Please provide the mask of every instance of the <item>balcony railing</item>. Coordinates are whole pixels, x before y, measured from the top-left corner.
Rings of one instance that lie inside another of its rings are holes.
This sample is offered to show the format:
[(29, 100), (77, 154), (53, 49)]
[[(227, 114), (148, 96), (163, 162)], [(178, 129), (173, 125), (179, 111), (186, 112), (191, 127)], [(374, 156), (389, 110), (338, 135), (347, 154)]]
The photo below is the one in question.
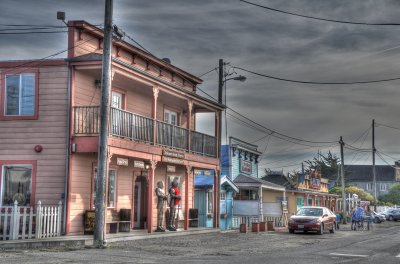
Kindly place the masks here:
[(190, 132), (191, 139), (191, 143), (190, 150), (195, 153), (202, 154), (209, 156), (216, 156), (216, 138), (199, 132), (193, 131)]
[(153, 134), (153, 130), (154, 124), (153, 119), (142, 116), (125, 111), (115, 108), (111, 108), (110, 125), (110, 134), (113, 135), (127, 138), (131, 140), (135, 140), (142, 141), (148, 143), (154, 143)]
[(183, 128), (166, 123), (165, 122), (157, 121), (157, 144), (163, 146), (171, 147), (184, 150), (188, 150), (188, 130)]
[[(127, 138), (128, 139), (182, 150), (189, 151), (197, 154), (216, 157), (216, 138), (205, 134), (183, 128), (160, 121), (156, 121), (156, 141), (154, 144), (154, 120), (150, 118), (115, 108), (111, 108), (110, 117), (110, 134), (114, 136)], [(74, 108), (74, 134), (99, 134), (100, 112), (98, 106), (79, 106)], [(191, 143), (189, 148), (189, 135)]]

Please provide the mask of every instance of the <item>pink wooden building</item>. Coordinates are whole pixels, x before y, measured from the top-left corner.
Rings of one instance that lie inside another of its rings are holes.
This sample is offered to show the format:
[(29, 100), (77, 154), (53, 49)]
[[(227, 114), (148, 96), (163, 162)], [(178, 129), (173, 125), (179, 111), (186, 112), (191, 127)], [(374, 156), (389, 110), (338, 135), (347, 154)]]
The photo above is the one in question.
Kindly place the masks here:
[[(100, 82), (101, 76), (103, 31), (84, 21), (69, 21), (68, 56), (66, 60), (55, 60), (0, 63), (2, 86), (0, 97), (0, 152), (1, 198), (3, 205), (12, 194), (25, 193), (25, 204), (40, 200), (44, 202), (55, 203), (65, 198), (65, 234), (84, 234), (84, 212), (94, 209), (94, 180), (96, 175), (99, 127)], [(156, 209), (155, 184), (161, 180), (165, 182), (166, 192), (171, 179), (178, 177), (182, 194), (181, 209), (181, 224), (186, 230), (189, 226), (189, 209), (194, 207), (194, 170), (215, 170), (214, 186), (218, 186), (219, 168), (219, 157), (218, 148), (220, 141), (218, 127), (223, 106), (196, 94), (196, 85), (202, 83), (200, 79), (122, 40), (114, 39), (113, 46), (111, 110), (109, 124), (109, 134), (108, 172), (106, 199), (108, 216), (127, 208), (131, 219), (130, 229), (146, 229), (151, 233), (156, 227)], [(213, 113), (214, 135), (207, 135), (196, 131), (196, 113)], [(214, 188), (213, 205), (214, 227), (218, 227), (218, 188)], [(14, 181), (9, 182), (9, 175), (14, 175)]]

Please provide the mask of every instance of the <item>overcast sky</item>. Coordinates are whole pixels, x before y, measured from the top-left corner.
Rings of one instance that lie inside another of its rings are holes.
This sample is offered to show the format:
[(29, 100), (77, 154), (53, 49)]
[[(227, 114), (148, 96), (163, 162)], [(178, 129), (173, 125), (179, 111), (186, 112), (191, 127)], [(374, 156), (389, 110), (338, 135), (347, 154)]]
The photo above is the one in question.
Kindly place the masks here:
[[(269, 75), (296, 80), (326, 82), (340, 82), (363, 81), (400, 77), (400, 26), (372, 26), (341, 24), (307, 19), (274, 12), (246, 4), (237, 0), (114, 0), (114, 23), (156, 56), (170, 58), (173, 64), (197, 76), (217, 67), (220, 57), (234, 66)], [(247, 117), (267, 127), (293, 137), (314, 141), (336, 141), (342, 135), (344, 140), (360, 148), (371, 148), (371, 131), (367, 131), (374, 117), (378, 123), (400, 128), (399, 117), (400, 81), (357, 85), (315, 85), (290, 83), (264, 78), (236, 69), (237, 73), (247, 76), (246, 82), (227, 81), (227, 105)], [(333, 19), (375, 23), (386, 22), (400, 23), (400, 1), (392, 0), (249, 0), (255, 3), (306, 15)], [(104, 0), (17, 0), (1, 0), (0, 29), (6, 29), (5, 24), (52, 25), (62, 25), (56, 18), (56, 11), (66, 11), (67, 20), (85, 20), (94, 24), (103, 24)], [(260, 168), (289, 171), (300, 168), (300, 163), (315, 156), (319, 149), (324, 154), (329, 150), (339, 155), (339, 147), (309, 147), (295, 144), (272, 137), (266, 137), (259, 141), (265, 134), (239, 122), (228, 115), (228, 135), (258, 144), (259, 150), (265, 153), (260, 163)], [(41, 58), (66, 48), (66, 33), (51, 34), (0, 35), (0, 60), (28, 59)], [(376, 130), (376, 147), (390, 164), (400, 158), (399, 140), (400, 130), (379, 126)], [(345, 150), (345, 164), (371, 164), (371, 153), (357, 153)], [(215, 71), (202, 77), (205, 82), (199, 87), (216, 98), (218, 75)], [(377, 164), (385, 164), (378, 156)]]

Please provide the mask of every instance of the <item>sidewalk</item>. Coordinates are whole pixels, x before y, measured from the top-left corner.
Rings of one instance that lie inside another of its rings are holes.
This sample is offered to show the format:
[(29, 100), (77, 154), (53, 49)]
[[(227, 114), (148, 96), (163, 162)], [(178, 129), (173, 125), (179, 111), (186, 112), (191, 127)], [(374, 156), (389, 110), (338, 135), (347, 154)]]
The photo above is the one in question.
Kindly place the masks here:
[[(82, 248), (86, 246), (93, 246), (93, 235), (82, 235), (80, 236), (64, 236), (52, 238), (19, 240), (9, 240), (0, 242), (0, 249), (26, 249), (49, 248), (61, 247), (72, 248)], [(146, 230), (136, 230), (129, 232), (122, 232), (114, 234), (106, 234), (106, 242), (109, 243), (124, 241), (140, 240), (145, 239), (153, 239), (162, 237), (183, 236), (197, 234), (212, 233), (221, 232), (221, 229), (203, 228), (191, 228), (188, 230), (178, 229), (178, 232), (153, 233), (149, 234)]]

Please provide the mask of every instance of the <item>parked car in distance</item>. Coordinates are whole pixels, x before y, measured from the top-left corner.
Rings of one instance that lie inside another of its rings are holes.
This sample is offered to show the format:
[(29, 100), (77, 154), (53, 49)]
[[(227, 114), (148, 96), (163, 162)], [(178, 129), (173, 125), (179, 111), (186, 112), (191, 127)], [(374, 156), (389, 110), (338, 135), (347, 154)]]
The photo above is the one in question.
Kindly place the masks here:
[(296, 214), (291, 216), (288, 222), (289, 233), (293, 233), (296, 231), (304, 231), (302, 232), (315, 231), (321, 235), (328, 229), (330, 233), (334, 233), (336, 229), (336, 215), (329, 210), (328, 208), (324, 207), (308, 206), (304, 206), (298, 210)]
[(386, 219), (385, 215), (376, 213), (375, 211), (372, 211), (372, 215), (373, 219), (372, 221), (375, 223), (382, 223), (382, 222), (386, 221)]
[(381, 213), (384, 215), (385, 215), (386, 220), (393, 221), (395, 221), (400, 220), (400, 209), (389, 209)]

